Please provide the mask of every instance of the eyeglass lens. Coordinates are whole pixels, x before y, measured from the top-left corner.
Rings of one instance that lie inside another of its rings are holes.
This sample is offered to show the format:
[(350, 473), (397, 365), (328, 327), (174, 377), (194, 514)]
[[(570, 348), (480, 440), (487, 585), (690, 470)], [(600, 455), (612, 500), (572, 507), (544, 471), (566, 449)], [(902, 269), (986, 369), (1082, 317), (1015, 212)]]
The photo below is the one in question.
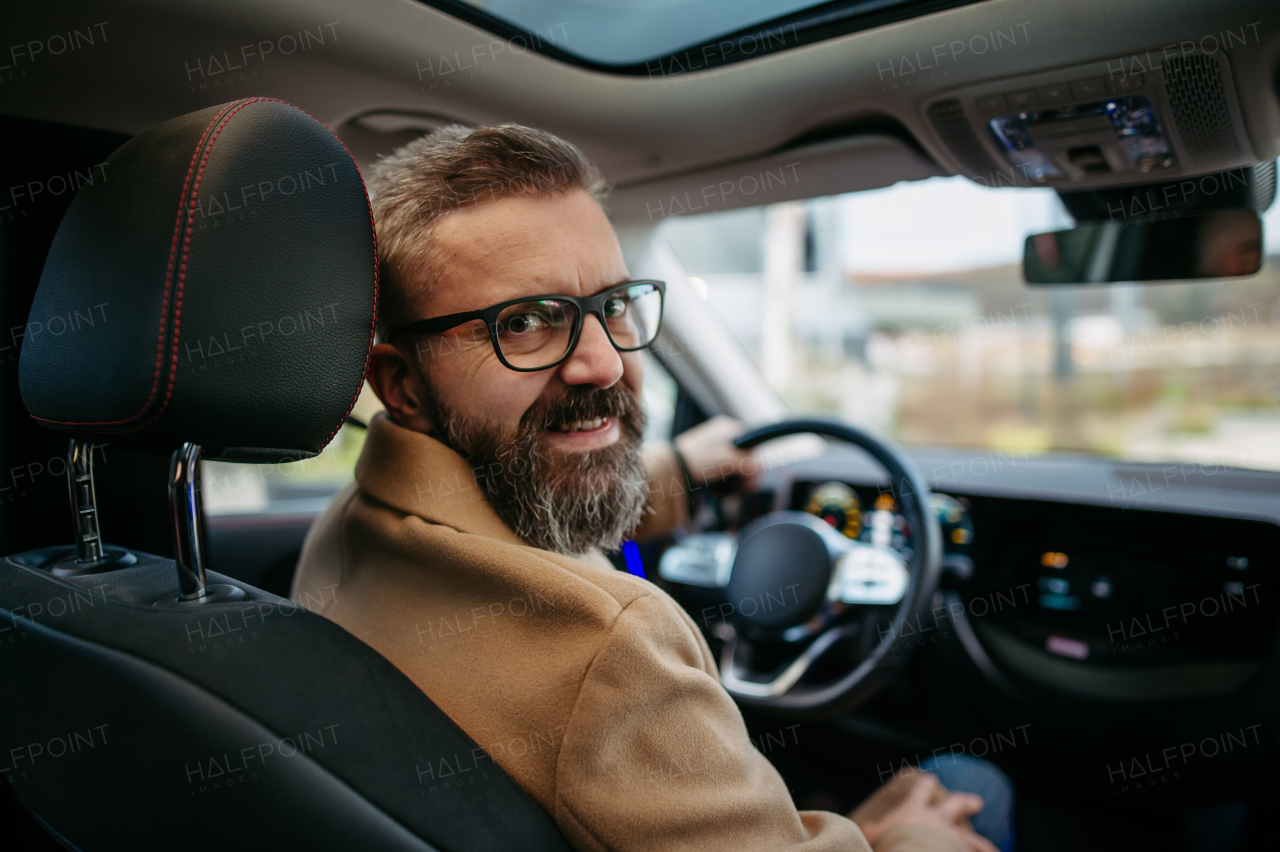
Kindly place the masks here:
[[(523, 369), (535, 369), (552, 365), (567, 354), (579, 312), (572, 303), (554, 299), (526, 301), (507, 307), (500, 313), (496, 325), (496, 336), (503, 356), (511, 366)], [(656, 336), (661, 315), (662, 299), (660, 291), (652, 284), (639, 283), (616, 291), (605, 302), (601, 310), (605, 318), (605, 328), (615, 347), (621, 350), (634, 350), (649, 345)]]

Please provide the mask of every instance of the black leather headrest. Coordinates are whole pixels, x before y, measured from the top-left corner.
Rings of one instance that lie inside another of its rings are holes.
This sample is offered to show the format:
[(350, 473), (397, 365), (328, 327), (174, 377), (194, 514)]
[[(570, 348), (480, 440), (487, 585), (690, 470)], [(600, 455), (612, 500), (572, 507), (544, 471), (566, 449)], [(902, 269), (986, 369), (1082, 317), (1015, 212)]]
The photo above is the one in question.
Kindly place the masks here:
[(186, 441), (202, 444), (205, 457), (265, 462), (316, 455), (336, 433), (359, 393), (372, 340), (377, 293), (376, 242), (368, 199), (359, 171), (341, 142), (321, 123), (291, 105), (257, 97), (203, 110), (155, 126), (119, 148), (73, 201), (53, 241), (23, 337), (19, 368), (22, 399), (33, 417), (44, 425), (81, 437), (167, 451)]

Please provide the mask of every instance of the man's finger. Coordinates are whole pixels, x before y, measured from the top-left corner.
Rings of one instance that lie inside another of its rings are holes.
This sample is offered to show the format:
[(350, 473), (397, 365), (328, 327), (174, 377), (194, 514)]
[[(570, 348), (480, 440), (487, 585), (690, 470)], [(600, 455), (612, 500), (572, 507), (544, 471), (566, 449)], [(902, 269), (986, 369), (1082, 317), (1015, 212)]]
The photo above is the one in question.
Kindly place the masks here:
[(964, 839), (965, 852), (999, 852), (995, 846), (986, 838), (973, 832), (968, 832)]
[(912, 774), (911, 779), (914, 783), (909, 792), (909, 797), (923, 804), (930, 804), (933, 797), (940, 785), (937, 776), (928, 772), (920, 771)]
[(981, 797), (974, 794), (962, 793), (951, 793), (939, 806), (951, 821), (956, 822), (979, 813), (984, 808), (984, 803)]

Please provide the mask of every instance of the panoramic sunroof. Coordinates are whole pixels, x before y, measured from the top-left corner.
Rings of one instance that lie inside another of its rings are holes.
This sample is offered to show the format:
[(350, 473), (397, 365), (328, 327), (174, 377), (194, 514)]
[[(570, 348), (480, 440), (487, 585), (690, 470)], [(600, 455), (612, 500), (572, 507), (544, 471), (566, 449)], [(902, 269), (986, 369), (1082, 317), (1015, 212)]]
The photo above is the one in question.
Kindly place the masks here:
[(534, 50), (575, 64), (623, 73), (675, 73), (734, 62), (846, 33), (974, 2), (970, 0), (838, 0), (816, 3), (811, 0), (422, 0), (431, 5)]
[(555, 44), (563, 50), (595, 62), (612, 65), (631, 65), (669, 55), (689, 46), (706, 43), (724, 35), (816, 5), (812, 0), (465, 0), (471, 5)]

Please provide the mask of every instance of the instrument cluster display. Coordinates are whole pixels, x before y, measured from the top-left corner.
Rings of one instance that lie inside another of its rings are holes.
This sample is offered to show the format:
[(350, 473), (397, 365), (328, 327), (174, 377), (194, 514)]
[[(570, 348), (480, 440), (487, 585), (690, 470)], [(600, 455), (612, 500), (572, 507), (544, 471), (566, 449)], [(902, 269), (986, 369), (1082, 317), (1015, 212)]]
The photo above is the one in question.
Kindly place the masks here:
[[(900, 599), (907, 586), (905, 563), (912, 557), (913, 531), (892, 494), (873, 486), (856, 486), (837, 481), (796, 483), (789, 508), (812, 515), (861, 548), (850, 548), (851, 557), (841, 563), (845, 586), (840, 599), (847, 603), (891, 603)], [(722, 589), (728, 585), (738, 548), (738, 532), (710, 531), (687, 536), (662, 554), (658, 573), (663, 579), (683, 586)], [(933, 493), (932, 508), (939, 521), (943, 539), (944, 567), (950, 558), (968, 563), (967, 553), (973, 540), (973, 525), (969, 517), (967, 499)]]
[(841, 482), (828, 482), (817, 486), (812, 490), (804, 510), (824, 521), (848, 538), (857, 540), (861, 534), (863, 521), (860, 501), (853, 489)]
[[(843, 482), (829, 481), (820, 483), (797, 483), (792, 508), (804, 511), (819, 518), (850, 539), (877, 546), (886, 546), (905, 554), (912, 548), (912, 531), (909, 523), (899, 512), (895, 498), (889, 492), (872, 487), (855, 487)], [(974, 539), (974, 528), (965, 504), (958, 498), (935, 492), (932, 496), (932, 506), (941, 526), (944, 554), (967, 554)]]

